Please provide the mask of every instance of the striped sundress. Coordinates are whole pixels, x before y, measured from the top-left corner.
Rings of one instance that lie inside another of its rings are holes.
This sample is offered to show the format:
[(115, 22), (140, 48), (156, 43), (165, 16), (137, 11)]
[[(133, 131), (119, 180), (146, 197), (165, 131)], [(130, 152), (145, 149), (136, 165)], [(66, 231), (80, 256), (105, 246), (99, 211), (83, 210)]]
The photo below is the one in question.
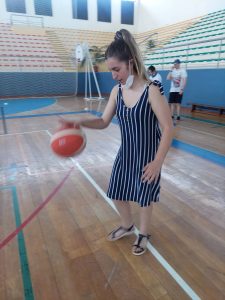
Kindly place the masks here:
[[(141, 96), (137, 102), (132, 108), (127, 108), (123, 99), (122, 88), (119, 84), (116, 102), (116, 113), (121, 133), (121, 138), (122, 142), (115, 160), (107, 193), (108, 197), (114, 200), (133, 201), (138, 203), (142, 207), (149, 206), (152, 201), (154, 202), (159, 201), (160, 185), (160, 175), (158, 180), (149, 184), (147, 182), (143, 183), (141, 177), (143, 173), (143, 169), (146, 164), (154, 160), (157, 151), (161, 136), (161, 132), (159, 126), (157, 118), (152, 109), (148, 99), (148, 95), (149, 85), (146, 86)], [(153, 82), (153, 84), (159, 86), (161, 94), (163, 94), (163, 87), (158, 83)]]

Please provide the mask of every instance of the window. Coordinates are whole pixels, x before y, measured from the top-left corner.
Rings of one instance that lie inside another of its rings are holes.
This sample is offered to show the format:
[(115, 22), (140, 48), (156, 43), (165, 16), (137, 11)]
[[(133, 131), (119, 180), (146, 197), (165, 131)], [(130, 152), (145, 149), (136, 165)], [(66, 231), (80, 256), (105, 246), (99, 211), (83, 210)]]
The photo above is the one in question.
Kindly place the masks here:
[(125, 24), (132, 25), (134, 24), (134, 1), (128, 0), (122, 0), (121, 3), (121, 24)]
[(87, 0), (72, 0), (72, 4), (73, 16), (74, 19), (79, 19), (88, 20), (88, 15)]
[(25, 0), (6, 0), (6, 8), (8, 12), (22, 13), (26, 13)]
[(111, 22), (111, 0), (97, 0), (98, 19), (98, 21), (105, 22)]
[(35, 14), (38, 15), (48, 16), (52, 16), (52, 5), (51, 0), (34, 0)]

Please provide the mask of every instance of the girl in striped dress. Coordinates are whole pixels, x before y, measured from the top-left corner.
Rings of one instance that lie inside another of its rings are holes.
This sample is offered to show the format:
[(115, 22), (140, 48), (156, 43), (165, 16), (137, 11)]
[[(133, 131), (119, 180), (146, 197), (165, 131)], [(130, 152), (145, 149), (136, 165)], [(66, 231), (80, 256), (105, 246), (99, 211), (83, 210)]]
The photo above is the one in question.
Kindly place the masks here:
[(140, 208), (140, 223), (139, 234), (132, 248), (133, 255), (141, 255), (146, 251), (147, 243), (150, 237), (149, 230), (153, 206), (153, 203), (159, 201), (160, 185), (160, 171), (167, 152), (170, 146), (173, 134), (173, 128), (168, 105), (163, 94), (161, 84), (149, 82), (136, 42), (128, 30), (122, 29), (116, 33), (114, 40), (108, 47), (105, 54), (107, 66), (112, 73), (113, 79), (119, 82), (112, 90), (107, 104), (102, 116), (98, 118), (78, 120), (74, 122), (89, 128), (102, 129), (106, 128), (110, 123), (115, 114), (117, 117), (121, 133), (122, 142), (115, 160), (109, 185), (107, 196), (113, 200), (120, 215), (121, 219), (121, 225), (108, 234), (107, 240), (114, 241), (134, 233), (135, 228), (133, 222), (129, 202), (133, 201), (138, 203)]

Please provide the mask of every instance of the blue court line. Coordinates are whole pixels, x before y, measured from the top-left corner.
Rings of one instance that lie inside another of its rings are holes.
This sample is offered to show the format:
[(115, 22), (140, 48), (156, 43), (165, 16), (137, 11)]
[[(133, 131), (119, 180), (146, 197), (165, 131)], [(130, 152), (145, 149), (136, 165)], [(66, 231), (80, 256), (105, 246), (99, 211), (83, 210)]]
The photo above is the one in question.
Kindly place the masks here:
[(190, 119), (198, 121), (212, 124), (221, 126), (225, 126), (225, 123), (221, 123), (216, 121), (203, 119), (189, 116), (190, 115), (181, 115), (181, 117)]
[(172, 143), (172, 145), (173, 147), (184, 151), (200, 157), (204, 159), (208, 160), (214, 163), (225, 167), (225, 156), (212, 151), (207, 150), (197, 146), (192, 145), (176, 139), (174, 139)]
[[(176, 139), (174, 139), (172, 143), (172, 145), (173, 147), (184, 151), (200, 157), (210, 161), (221, 166), (224, 166), (225, 168), (225, 156), (212, 151), (207, 150), (200, 147), (189, 144)], [(91, 113), (97, 116), (100, 117), (102, 113), (98, 112), (95, 111)], [(114, 117), (112, 121), (114, 124), (118, 124), (118, 122), (116, 118)]]
[[(17, 238), (19, 253), (20, 263), (22, 275), (24, 294), (24, 299), (27, 300), (34, 300), (34, 297), (30, 272), (28, 261), (27, 253), (25, 243), (23, 232), (24, 231), (20, 231), (17, 236)], [(2, 186), (4, 187), (0, 187), (0, 190), (7, 190), (5, 189), (11, 190), (13, 203), (13, 207), (16, 226), (18, 228), (21, 224), (21, 219), (20, 214), (19, 203), (16, 188), (15, 186)]]
[(62, 115), (76, 114), (87, 113), (92, 113), (92, 111), (88, 110), (83, 110), (81, 111), (64, 112), (54, 113), (41, 114), (25, 115), (13, 116), (5, 117), (5, 119), (14, 119), (27, 118), (42, 117)]
[[(225, 156), (212, 151), (207, 150), (178, 140), (174, 139), (172, 146), (180, 149), (187, 152), (205, 159), (217, 164), (221, 166), (225, 166)], [(37, 117), (49, 116), (60, 115), (79, 114), (84, 113), (90, 113), (99, 117), (103, 114), (100, 112), (88, 110), (83, 110), (81, 111), (64, 112), (54, 113), (42, 114), (28, 115), (16, 116), (6, 117), (6, 119), (28, 118)], [(225, 126), (225, 124), (219, 123), (212, 121), (209, 120), (208, 123), (216, 124), (218, 125)], [(112, 119), (112, 123), (118, 125), (118, 121), (115, 117)], [(190, 117), (188, 118), (194, 119), (205, 122), (207, 120), (204, 120)]]
[[(58, 115), (67, 115), (74, 114), (87, 113), (91, 113), (96, 115), (99, 114), (98, 112), (89, 110), (82, 110), (80, 111), (63, 112), (55, 113), (56, 112), (52, 113), (40, 114), (27, 115), (9, 116), (5, 116), (5, 119), (14, 119), (27, 118), (40, 117), (44, 117)], [(202, 122), (203, 122), (220, 126), (224, 126), (225, 128), (225, 123), (222, 123), (210, 120), (207, 120), (199, 118), (193, 117), (186, 115), (181, 115), (183, 118), (187, 118)]]

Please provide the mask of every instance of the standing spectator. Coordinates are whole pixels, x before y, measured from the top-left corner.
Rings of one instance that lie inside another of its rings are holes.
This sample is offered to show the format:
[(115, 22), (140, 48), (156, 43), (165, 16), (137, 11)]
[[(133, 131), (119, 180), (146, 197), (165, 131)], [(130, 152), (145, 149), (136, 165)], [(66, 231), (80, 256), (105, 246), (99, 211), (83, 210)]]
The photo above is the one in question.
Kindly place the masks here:
[(161, 76), (157, 71), (155, 67), (151, 65), (151, 66), (148, 67), (149, 80), (150, 79), (152, 81), (160, 81), (158, 82), (162, 83), (162, 78)]
[(170, 105), (172, 118), (174, 119), (174, 118), (175, 106), (176, 108), (177, 120), (180, 120), (180, 115), (181, 103), (185, 86), (186, 86), (187, 77), (187, 73), (185, 69), (180, 68), (180, 63), (182, 62), (178, 59), (176, 59), (172, 68), (167, 77), (167, 80), (171, 80), (171, 85), (169, 97), (169, 103)]

